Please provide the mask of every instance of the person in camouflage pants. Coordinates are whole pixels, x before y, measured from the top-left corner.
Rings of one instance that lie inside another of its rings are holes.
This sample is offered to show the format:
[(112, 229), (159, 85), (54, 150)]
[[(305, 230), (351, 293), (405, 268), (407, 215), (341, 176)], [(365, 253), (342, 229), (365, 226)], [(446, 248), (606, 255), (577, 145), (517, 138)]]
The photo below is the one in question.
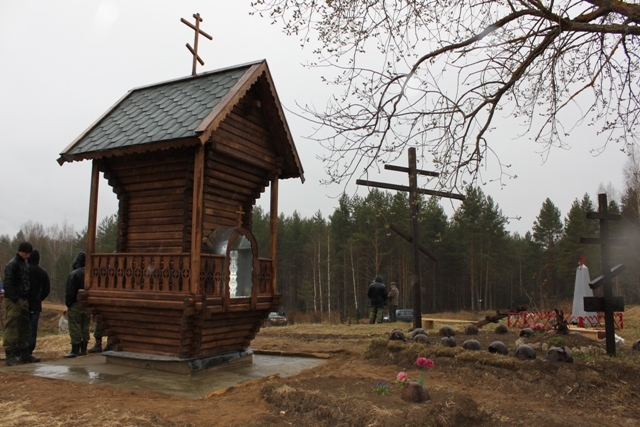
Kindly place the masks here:
[(95, 339), (95, 343), (93, 347), (88, 350), (88, 353), (101, 353), (104, 351), (109, 351), (113, 350), (113, 346), (109, 341), (109, 337), (107, 337), (107, 343), (105, 347), (102, 346), (102, 339), (104, 335), (99, 323), (97, 318), (93, 335)]
[(87, 354), (87, 347), (89, 339), (89, 330), (91, 317), (81, 305), (77, 298), (79, 290), (84, 289), (85, 263), (86, 256), (84, 252), (79, 252), (74, 259), (72, 266), (73, 270), (70, 274), (67, 280), (65, 295), (65, 303), (68, 308), (68, 315), (69, 331), (72, 348), (71, 352), (63, 357), (70, 358)]
[(28, 341), (31, 331), (29, 320), (28, 293), (30, 288), (28, 259), (33, 249), (31, 244), (27, 242), (21, 242), (18, 248), (17, 254), (5, 265), (4, 274), (5, 306), (7, 319), (4, 332), (3, 345), (6, 355), (6, 363), (9, 367), (26, 363), (37, 363), (41, 360), (30, 355), (28, 349)]

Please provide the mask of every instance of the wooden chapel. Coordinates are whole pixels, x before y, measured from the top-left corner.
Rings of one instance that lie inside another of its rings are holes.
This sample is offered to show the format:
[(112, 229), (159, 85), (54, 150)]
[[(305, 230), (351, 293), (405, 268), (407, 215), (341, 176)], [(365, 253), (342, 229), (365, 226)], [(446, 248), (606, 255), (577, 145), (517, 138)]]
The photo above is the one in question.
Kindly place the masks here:
[[(92, 166), (85, 285), (81, 299), (98, 317), (99, 323), (117, 350), (187, 359), (198, 358), (247, 349), (269, 312), (280, 306), (276, 286), (276, 247), (279, 179), (299, 178), (304, 182), (303, 170), (266, 61), (254, 62), (131, 90), (62, 152), (58, 160), (59, 164), (90, 159)], [(117, 250), (113, 253), (96, 253), (97, 206), (101, 172), (119, 200)], [(257, 241), (251, 231), (252, 211), (256, 200), (270, 186), (270, 258), (259, 258)]]

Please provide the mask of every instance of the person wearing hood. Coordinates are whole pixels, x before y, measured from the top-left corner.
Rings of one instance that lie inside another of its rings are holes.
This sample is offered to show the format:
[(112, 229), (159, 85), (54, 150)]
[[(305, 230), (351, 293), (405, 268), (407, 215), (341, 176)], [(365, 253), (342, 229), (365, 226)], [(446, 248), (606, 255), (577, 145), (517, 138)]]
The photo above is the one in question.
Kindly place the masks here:
[(40, 255), (38, 250), (33, 250), (28, 260), (29, 267), (30, 289), (28, 294), (29, 316), (30, 327), (31, 331), (28, 343), (29, 354), (32, 354), (36, 346), (39, 319), (42, 308), (42, 301), (50, 294), (50, 280), (47, 271), (40, 267)]
[(28, 345), (30, 334), (28, 297), (30, 286), (28, 259), (33, 249), (29, 242), (20, 242), (16, 256), (6, 264), (4, 271), (4, 280), (6, 319), (4, 330), (3, 345), (6, 355), (5, 363), (9, 366), (21, 365), (25, 363), (36, 363), (41, 361), (29, 354)]
[(367, 295), (369, 299), (370, 313), (369, 320), (369, 324), (382, 323), (383, 314), (383, 310), (386, 304), (388, 293), (381, 277), (377, 276), (374, 281), (370, 284)]
[(63, 356), (66, 358), (72, 358), (81, 355), (86, 355), (89, 338), (89, 330), (91, 317), (78, 301), (78, 292), (84, 288), (85, 266), (86, 257), (84, 252), (79, 252), (74, 259), (72, 266), (73, 270), (69, 275), (66, 285), (65, 296), (65, 303), (68, 309), (68, 313), (69, 333), (72, 347), (71, 352)]

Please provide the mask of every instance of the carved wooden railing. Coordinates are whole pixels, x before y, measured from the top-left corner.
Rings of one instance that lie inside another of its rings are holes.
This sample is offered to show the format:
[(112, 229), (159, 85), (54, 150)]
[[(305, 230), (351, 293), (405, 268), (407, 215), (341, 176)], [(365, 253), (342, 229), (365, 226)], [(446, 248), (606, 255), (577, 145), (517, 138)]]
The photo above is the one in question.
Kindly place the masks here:
[[(191, 262), (189, 254), (125, 253), (112, 253), (108, 254), (92, 254), (91, 259), (91, 289), (146, 292), (165, 293), (190, 293)], [(225, 260), (223, 255), (203, 254), (201, 258), (199, 277), (200, 288), (206, 296), (218, 296), (224, 294), (224, 286), (227, 276), (223, 270)], [(259, 258), (258, 287), (258, 293), (271, 293), (271, 282), (273, 275), (273, 264), (271, 259)]]
[(188, 254), (115, 253), (110, 254), (92, 254), (91, 259), (91, 289), (131, 291), (146, 292), (189, 293), (189, 282), (191, 274), (190, 258)]

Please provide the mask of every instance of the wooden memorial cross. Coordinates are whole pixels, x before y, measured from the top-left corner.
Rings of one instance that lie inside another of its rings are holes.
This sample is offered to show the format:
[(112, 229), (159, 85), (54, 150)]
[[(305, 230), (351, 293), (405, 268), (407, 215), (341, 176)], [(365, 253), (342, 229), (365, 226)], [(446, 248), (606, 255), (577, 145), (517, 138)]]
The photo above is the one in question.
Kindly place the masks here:
[(192, 72), (192, 76), (196, 76), (196, 67), (198, 62), (202, 65), (204, 65), (204, 61), (199, 57), (198, 52), (198, 44), (199, 34), (201, 34), (210, 40), (212, 40), (212, 36), (209, 35), (205, 32), (200, 29), (199, 24), (203, 21), (198, 12), (192, 16), (195, 18), (195, 26), (181, 17), (181, 22), (191, 28), (195, 31), (194, 41), (194, 45), (193, 49), (187, 42), (186, 46), (193, 56)]
[(243, 219), (243, 215), (246, 213), (242, 210), (242, 206), (238, 206), (238, 210), (234, 212), (237, 214), (238, 214), (238, 226), (241, 227), (242, 225)]
[(385, 169), (390, 170), (408, 173), (409, 177), (409, 187), (404, 186), (365, 180), (357, 180), (355, 184), (360, 185), (409, 192), (409, 198), (411, 222), (411, 235), (410, 237), (403, 233), (396, 227), (390, 224), (390, 228), (407, 240), (412, 243), (413, 275), (412, 280), (412, 284), (414, 292), (413, 311), (413, 327), (416, 328), (422, 327), (421, 322), (421, 300), (419, 251), (423, 252), (436, 261), (437, 257), (425, 248), (421, 246), (419, 240), (418, 217), (418, 194), (425, 194), (435, 196), (464, 200), (465, 196), (453, 193), (422, 189), (417, 186), (417, 174), (438, 177), (439, 173), (427, 171), (418, 170), (416, 164), (416, 148), (410, 147), (408, 154), (408, 163), (409, 167), (404, 167), (389, 165), (385, 165)]
[(624, 301), (622, 296), (613, 296), (611, 279), (622, 272), (625, 268), (623, 264), (620, 264), (611, 269), (609, 267), (611, 245), (624, 245), (628, 242), (622, 239), (613, 239), (609, 237), (609, 227), (608, 220), (621, 220), (621, 215), (609, 213), (606, 194), (599, 194), (598, 198), (599, 206), (598, 212), (593, 212), (587, 213), (587, 219), (598, 219), (600, 228), (600, 238), (581, 238), (579, 242), (589, 244), (599, 244), (601, 247), (601, 269), (604, 274), (589, 282), (590, 289), (595, 289), (603, 285), (603, 297), (584, 297), (584, 305), (585, 311), (601, 312), (605, 312), (605, 326), (606, 348), (607, 354), (614, 357), (616, 353), (616, 348), (614, 328), (614, 311), (624, 311)]

